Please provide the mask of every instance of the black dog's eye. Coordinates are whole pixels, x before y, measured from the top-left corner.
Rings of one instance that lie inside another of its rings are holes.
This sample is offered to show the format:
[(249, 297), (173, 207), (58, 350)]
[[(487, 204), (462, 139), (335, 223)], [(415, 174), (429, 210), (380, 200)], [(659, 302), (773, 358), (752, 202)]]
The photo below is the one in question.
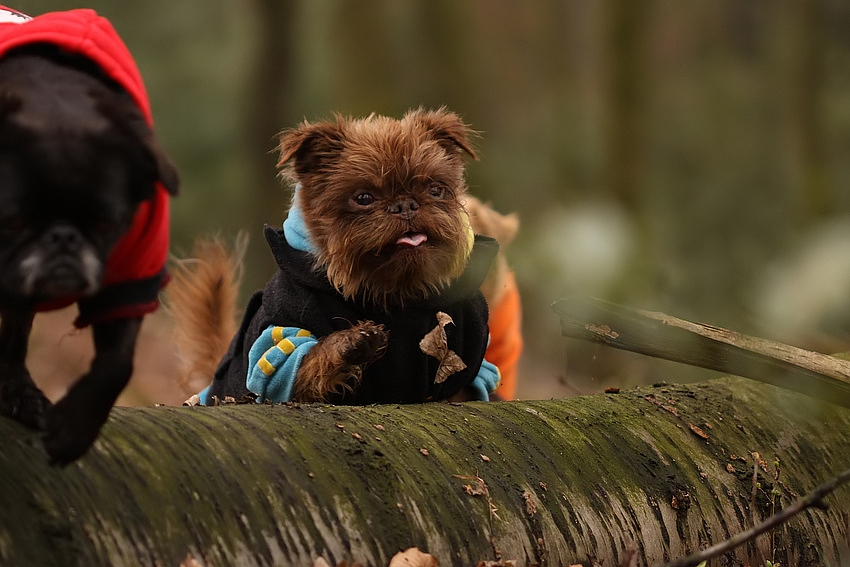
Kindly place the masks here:
[(362, 206), (368, 206), (372, 204), (375, 200), (374, 196), (369, 193), (365, 192), (357, 195), (353, 199), (356, 204)]
[(0, 219), (0, 230), (6, 235), (14, 235), (26, 228), (26, 222), (22, 215), (8, 215)]
[(429, 188), (429, 195), (437, 199), (442, 199), (447, 196), (448, 190), (444, 185), (437, 183), (433, 183)]

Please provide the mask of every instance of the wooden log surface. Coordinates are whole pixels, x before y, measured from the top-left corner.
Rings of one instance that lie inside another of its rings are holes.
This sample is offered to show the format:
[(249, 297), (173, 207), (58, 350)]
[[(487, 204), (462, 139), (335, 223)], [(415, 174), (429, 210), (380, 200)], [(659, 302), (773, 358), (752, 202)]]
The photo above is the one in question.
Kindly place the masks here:
[[(624, 392), (547, 401), (348, 407), (318, 405), (116, 408), (91, 452), (65, 469), (49, 467), (37, 435), (9, 420), (0, 419), (5, 445), (0, 457), (0, 565), (178, 565), (188, 557), (203, 566), (310, 565), (320, 555), (333, 565), (341, 561), (384, 566), (395, 553), (413, 545), (436, 556), (441, 565), (476, 565), (479, 561), (514, 560), (519, 565), (617, 564), (628, 546), (635, 545), (638, 565), (650, 565), (683, 556), (742, 531), (850, 465), (850, 410), (738, 377), (691, 385), (661, 385)], [(828, 510), (808, 509), (774, 533), (775, 554), (767, 535), (723, 558), (724, 565), (756, 564), (767, 557), (786, 565), (838, 565), (850, 560), (850, 490), (840, 489), (827, 499)], [(751, 506), (754, 467), (761, 485)], [(780, 497), (774, 506), (769, 496), (775, 486)], [(752, 455), (755, 450), (765, 459), (760, 467)], [(781, 459), (777, 481), (773, 458)]]

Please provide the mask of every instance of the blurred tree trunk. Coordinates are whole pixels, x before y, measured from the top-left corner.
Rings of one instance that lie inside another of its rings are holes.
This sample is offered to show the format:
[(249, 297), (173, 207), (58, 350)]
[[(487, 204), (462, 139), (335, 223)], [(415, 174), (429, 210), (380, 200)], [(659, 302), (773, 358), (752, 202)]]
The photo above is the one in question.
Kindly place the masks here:
[(822, 99), (824, 83), (824, 59), (825, 42), (822, 27), (823, 10), (820, 0), (793, 0), (791, 13), (794, 39), (791, 63), (792, 67), (790, 91), (792, 98), (792, 114), (791, 119), (792, 135), (800, 179), (799, 183), (803, 202), (801, 209), (803, 224), (811, 224), (828, 213), (833, 205), (828, 178), (825, 150)]
[(249, 291), (263, 286), (274, 269), (261, 230), (264, 224), (277, 224), (283, 222), (283, 212), (288, 209), (287, 194), (277, 176), (277, 154), (274, 150), (277, 144), (277, 134), (285, 128), (293, 126), (292, 117), (296, 114), (292, 108), (294, 91), (290, 83), (293, 79), (297, 35), (295, 29), (298, 2), (294, 0), (250, 0), (249, 5), (253, 8), (256, 33), (254, 39), (254, 55), (248, 59), (252, 65), (246, 87), (244, 131), (246, 159), (249, 165), (250, 177), (241, 189), (251, 202), (249, 216), (244, 225), (250, 227), (251, 244), (246, 257), (245, 290)]
[(641, 174), (642, 149), (644, 145), (644, 132), (642, 127), (644, 70), (646, 63), (644, 58), (647, 17), (647, 4), (630, 0), (609, 0), (606, 4), (606, 33), (607, 115), (606, 135), (607, 157), (606, 171), (607, 175), (607, 188), (624, 206), (633, 211), (638, 204)]
[[(551, 401), (351, 407), (312, 405), (116, 409), (89, 455), (63, 469), (49, 468), (37, 435), (9, 420), (0, 419), (0, 433), (6, 441), (0, 457), (0, 565), (177, 565), (187, 557), (186, 566), (311, 565), (320, 554), (334, 565), (341, 561), (385, 566), (396, 552), (413, 545), (436, 556), (442, 565), (474, 565), (483, 560), (516, 560), (518, 565), (618, 564), (625, 549), (634, 544), (640, 566), (683, 556), (739, 533), (848, 466), (850, 411), (748, 380), (728, 378), (697, 385), (665, 385), (627, 392)], [(766, 558), (784, 565), (837, 565), (847, 560), (850, 491), (842, 489), (828, 497), (829, 510), (809, 509), (776, 531), (722, 558), (722, 565), (763, 565)], [(760, 486), (752, 497), (754, 470)]]

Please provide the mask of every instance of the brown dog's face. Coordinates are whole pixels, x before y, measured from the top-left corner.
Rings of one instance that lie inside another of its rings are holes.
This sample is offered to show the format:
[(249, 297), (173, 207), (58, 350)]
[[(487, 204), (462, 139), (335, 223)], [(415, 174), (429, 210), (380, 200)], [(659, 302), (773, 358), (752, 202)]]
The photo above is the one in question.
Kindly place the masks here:
[(461, 199), (466, 189), (464, 177), (464, 152), (474, 158), (469, 139), (471, 132), (456, 114), (441, 109), (436, 111), (412, 110), (400, 120), (374, 115), (364, 119), (353, 119), (337, 116), (335, 121), (307, 123), (282, 134), (279, 166), (291, 163), (286, 174), (300, 186), (298, 197), (306, 225), (314, 244), (318, 247), (317, 267), (325, 269), (332, 284), (346, 297), (362, 297), (386, 305), (402, 304), (409, 300), (423, 298), (444, 287), (463, 272), (471, 249), (472, 233)]

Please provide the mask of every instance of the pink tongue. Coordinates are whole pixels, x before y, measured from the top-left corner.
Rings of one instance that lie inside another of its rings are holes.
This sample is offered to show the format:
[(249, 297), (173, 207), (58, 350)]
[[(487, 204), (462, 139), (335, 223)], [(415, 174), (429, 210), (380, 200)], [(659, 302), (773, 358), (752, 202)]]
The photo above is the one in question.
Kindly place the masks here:
[(407, 233), (398, 239), (396, 243), (397, 245), (415, 247), (419, 246), (427, 240), (427, 235), (420, 233)]

